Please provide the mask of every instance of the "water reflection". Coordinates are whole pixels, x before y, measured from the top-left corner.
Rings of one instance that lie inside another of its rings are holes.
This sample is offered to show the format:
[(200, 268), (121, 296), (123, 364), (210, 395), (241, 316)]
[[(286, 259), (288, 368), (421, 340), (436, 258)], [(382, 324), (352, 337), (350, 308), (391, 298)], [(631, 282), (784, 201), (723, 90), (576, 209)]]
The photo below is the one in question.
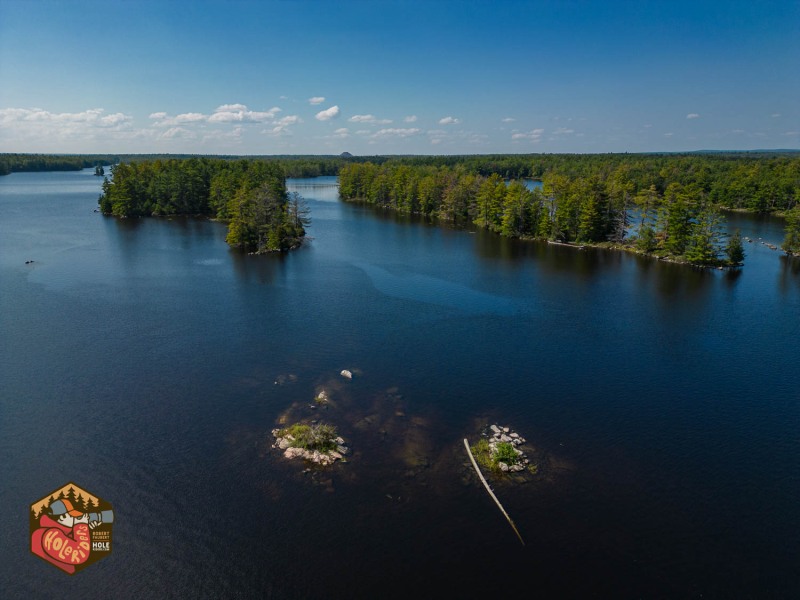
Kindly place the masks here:
[(779, 257), (781, 266), (779, 273), (778, 286), (779, 291), (784, 294), (793, 286), (800, 286), (800, 257), (795, 257), (787, 255), (783, 255)]
[(262, 285), (274, 284), (280, 275), (281, 278), (285, 275), (287, 256), (283, 253), (273, 253), (254, 256), (237, 249), (231, 249), (229, 253), (231, 257), (231, 261), (238, 281), (242, 284), (255, 283)]

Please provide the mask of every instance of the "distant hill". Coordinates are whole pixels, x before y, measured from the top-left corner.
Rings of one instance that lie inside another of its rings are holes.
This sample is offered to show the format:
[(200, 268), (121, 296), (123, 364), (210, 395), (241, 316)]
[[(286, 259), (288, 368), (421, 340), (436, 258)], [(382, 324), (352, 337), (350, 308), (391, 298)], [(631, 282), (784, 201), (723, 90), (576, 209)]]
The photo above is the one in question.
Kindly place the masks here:
[(345, 158), (350, 158), (354, 156), (350, 153), (346, 151), (340, 154), (340, 157)]

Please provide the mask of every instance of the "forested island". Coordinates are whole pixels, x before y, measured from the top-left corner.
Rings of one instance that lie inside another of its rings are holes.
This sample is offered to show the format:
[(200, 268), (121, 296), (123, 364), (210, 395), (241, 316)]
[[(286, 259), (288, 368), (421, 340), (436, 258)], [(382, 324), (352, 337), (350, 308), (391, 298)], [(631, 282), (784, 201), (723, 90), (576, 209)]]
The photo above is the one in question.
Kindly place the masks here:
[[(477, 226), (508, 237), (545, 240), (574, 245), (612, 246), (681, 262), (710, 266), (735, 266), (743, 261), (743, 247), (737, 232), (726, 232), (724, 210), (777, 214), (786, 218), (786, 235), (782, 247), (789, 254), (800, 255), (800, 153), (793, 151), (633, 154), (547, 154), (431, 156), (268, 156), (112, 155), (66, 155), (0, 154), (0, 175), (21, 171), (72, 170), (94, 167), (97, 175), (108, 165), (116, 165), (100, 199), (101, 212), (123, 217), (188, 214), (210, 216), (229, 223), (229, 243), (253, 253), (295, 247), (303, 236), (308, 215), (299, 199), (286, 194), (285, 177), (339, 176), (342, 199), (363, 202), (385, 209), (465, 226)], [(521, 182), (526, 178), (542, 181), (542, 188), (531, 190)]]
[[(705, 266), (738, 266), (745, 257), (739, 232), (726, 232), (722, 209), (785, 214), (787, 221), (787, 233), (783, 248), (790, 253), (800, 253), (800, 158), (795, 154), (715, 154), (661, 155), (544, 155), (504, 157), (463, 157), (462, 161), (445, 160), (441, 157), (405, 157), (377, 163), (347, 164), (339, 171), (340, 195), (345, 200), (362, 202), (406, 214), (416, 214), (450, 223), (478, 226), (508, 237), (545, 240), (567, 244), (619, 247), (671, 260)], [(507, 182), (506, 178), (534, 177), (542, 181), (542, 188), (530, 190), (518, 178)]]
[(279, 163), (253, 160), (231, 160), (200, 158), (160, 160), (118, 164), (112, 167), (112, 180), (105, 179), (98, 206), (103, 214), (121, 217), (191, 215), (212, 217), (228, 223), (227, 244), (252, 253), (283, 251), (299, 247), (305, 235), (305, 226), (309, 223), (308, 212), (300, 195), (287, 193), (284, 172)]

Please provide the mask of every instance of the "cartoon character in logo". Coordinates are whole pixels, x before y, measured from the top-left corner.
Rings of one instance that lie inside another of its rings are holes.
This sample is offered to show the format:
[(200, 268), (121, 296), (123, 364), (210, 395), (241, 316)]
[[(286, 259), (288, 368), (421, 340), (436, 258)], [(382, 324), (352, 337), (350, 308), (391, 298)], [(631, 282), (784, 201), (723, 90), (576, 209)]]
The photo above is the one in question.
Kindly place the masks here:
[(70, 574), (75, 574), (76, 565), (81, 565), (89, 559), (91, 549), (90, 530), (100, 525), (100, 520), (96, 518), (90, 521), (90, 517), (98, 517), (98, 514), (87, 514), (75, 509), (71, 501), (65, 498), (50, 503), (49, 514), (42, 515), (39, 522), (39, 528), (32, 533), (31, 540), (31, 548), (32, 552)]

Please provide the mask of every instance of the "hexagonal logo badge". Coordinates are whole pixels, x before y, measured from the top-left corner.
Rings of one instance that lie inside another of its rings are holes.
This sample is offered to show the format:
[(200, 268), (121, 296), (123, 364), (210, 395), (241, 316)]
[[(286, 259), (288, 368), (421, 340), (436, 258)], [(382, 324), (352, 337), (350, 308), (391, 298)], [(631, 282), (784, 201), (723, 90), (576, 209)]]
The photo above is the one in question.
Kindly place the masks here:
[(114, 515), (112, 507), (108, 502), (70, 482), (30, 505), (30, 536), (32, 553), (67, 573), (72, 575), (109, 555), (112, 548), (112, 534)]

